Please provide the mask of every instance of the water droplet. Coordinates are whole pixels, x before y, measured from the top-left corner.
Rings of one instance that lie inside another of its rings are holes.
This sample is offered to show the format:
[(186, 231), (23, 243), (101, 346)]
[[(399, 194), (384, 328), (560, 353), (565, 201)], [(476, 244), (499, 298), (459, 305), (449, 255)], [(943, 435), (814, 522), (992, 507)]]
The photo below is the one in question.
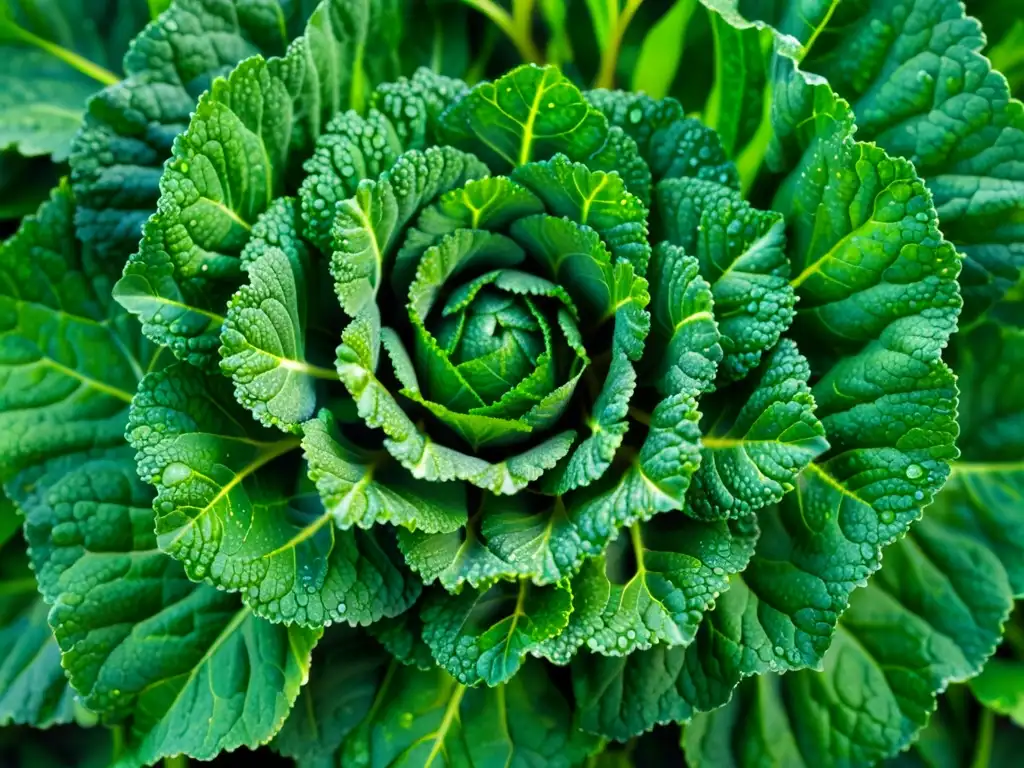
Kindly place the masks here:
[(917, 464), (910, 464), (905, 471), (906, 476), (908, 479), (915, 480), (923, 476), (924, 472), (923, 468)]
[(164, 470), (162, 476), (163, 484), (167, 486), (174, 486), (188, 479), (192, 474), (191, 468), (180, 462), (171, 462)]

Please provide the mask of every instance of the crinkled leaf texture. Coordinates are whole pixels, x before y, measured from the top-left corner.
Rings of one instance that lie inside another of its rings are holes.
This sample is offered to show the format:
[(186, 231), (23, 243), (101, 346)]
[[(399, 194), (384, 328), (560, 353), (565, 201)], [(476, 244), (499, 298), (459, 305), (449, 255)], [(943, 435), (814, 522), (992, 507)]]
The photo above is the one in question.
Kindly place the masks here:
[[(951, 244), (942, 239), (930, 194), (909, 163), (852, 139), (852, 116), (824, 83), (807, 80), (784, 54), (779, 55), (773, 125), (780, 147), (789, 141), (788, 175), (775, 201), (786, 215), (789, 285), (799, 299), (791, 333), (809, 360), (810, 390), (829, 448), (795, 478), (795, 490), (758, 513), (761, 534), (749, 565), (720, 597), (688, 648), (659, 648), (620, 658), (582, 656), (573, 668), (584, 728), (622, 740), (668, 720), (684, 720), (723, 705), (742, 678), (767, 672), (819, 667), (855, 590), (879, 567), (882, 548), (901, 538), (944, 483), (955, 452), (957, 393), (952, 373), (940, 358), (959, 315), (958, 258)], [(743, 229), (739, 225), (716, 247), (714, 231), (701, 231), (707, 253), (729, 252)], [(685, 218), (706, 222), (708, 213), (691, 214), (689, 201), (666, 226)], [(732, 429), (744, 427), (745, 417), (737, 416)], [(981, 635), (992, 631), (987, 619)], [(999, 599), (988, 593), (980, 602)]]
[[(821, 672), (801, 671), (782, 676), (768, 675), (744, 682), (727, 707), (694, 719), (683, 740), (689, 760), (720, 765), (753, 765), (750, 755), (761, 754), (755, 764), (788, 765), (839, 764), (869, 766), (906, 748), (928, 721), (936, 705), (936, 697), (950, 683), (974, 677), (999, 642), (1003, 624), (1021, 590), (1019, 501), (1024, 483), (1022, 418), (1024, 410), (1019, 383), (1024, 345), (1021, 329), (986, 324), (958, 340), (953, 353), (961, 387), (962, 459), (953, 465), (953, 478), (907, 537), (886, 550), (886, 564), (854, 598), (841, 620)], [(822, 720), (842, 728), (842, 738), (819, 731)]]
[(133, 320), (109, 299), (114, 278), (109, 264), (75, 241), (72, 225), (74, 205), (70, 190), (63, 185), (0, 251), (0, 306), (11, 321), (0, 336), (4, 447), (2, 474), (5, 490), (24, 513), (29, 555), (68, 679), (88, 709), (127, 726), (125, 764), (146, 764), (179, 752), (208, 759), (225, 750), (264, 743), (275, 734), (307, 677), (310, 653), (321, 632), (272, 624), (257, 618), (233, 596), (189, 581), (180, 565), (156, 547), (151, 490), (141, 481), (123, 436), (131, 394), (146, 369), (160, 367), (160, 355), (141, 337)]
[[(786, 715), (802, 760), (824, 762), (835, 745), (800, 735), (857, 679), (892, 705), (885, 733), (852, 734), (850, 761), (867, 760), (913, 734), (944, 681), (970, 676), (992, 649), (1014, 585), (1013, 551), (988, 546), (992, 526), (971, 527), (951, 511), (911, 527), (945, 482), (955, 457), (957, 386), (942, 357), (960, 312), (957, 251), (941, 234), (932, 195), (908, 161), (853, 138), (854, 113), (823, 82), (803, 76), (780, 43), (771, 96), (772, 161), (783, 176), (771, 212), (750, 205), (717, 134), (685, 115), (677, 101), (611, 91), (582, 92), (556, 68), (527, 65), (472, 88), (426, 70), (392, 81), (398, 62), (369, 52), (398, 4), (325, 0), (298, 39), (276, 57), (253, 56), (210, 84), (159, 179), (160, 200), (116, 288), (105, 263), (35, 223), (0, 256), (13, 330), (6, 331), (0, 442), (6, 488), (26, 513), (30, 553), (73, 687), (106, 716), (131, 717), (132, 755), (147, 761), (176, 750), (200, 756), (272, 739), (283, 755), (355, 765), (579, 764), (600, 738), (626, 740), (660, 722), (690, 720), (758, 687), (805, 685), (804, 710)], [(919, 677), (907, 683), (870, 658), (908, 649), (873, 639), (877, 623), (907, 636)], [(693, 728), (698, 750), (733, 746), (729, 707)], [(723, 113), (728, 149), (750, 138), (754, 117)], [(314, 657), (324, 670), (288, 718), (322, 630), (331, 633)], [(134, 649), (156, 637), (176, 639), (144, 658)], [(925, 588), (941, 584), (943, 606), (927, 601)], [(716, 18), (723, 40), (738, 18)], [(217, 709), (213, 728), (188, 728)], [(885, 546), (895, 566), (876, 575)], [(171, 11), (148, 32), (166, 34)], [(61, 323), (63, 346), (46, 344)]]
[(877, 142), (887, 153), (911, 160), (933, 196), (943, 232), (964, 256), (963, 269), (964, 322), (974, 322), (1016, 283), (1024, 266), (1024, 237), (1019, 222), (1024, 202), (1024, 178), (1020, 169), (1024, 151), (1024, 106), (1012, 97), (1006, 79), (981, 52), (987, 37), (959, 0), (903, 0), (843, 3), (830, 10), (828, 3), (793, 1), (778, 3), (740, 2), (733, 0), (701, 0), (730, 17), (738, 9), (749, 21), (768, 23), (803, 44), (814, 39), (800, 61), (804, 70), (825, 76), (834, 91), (849, 102), (856, 118), (858, 139)]

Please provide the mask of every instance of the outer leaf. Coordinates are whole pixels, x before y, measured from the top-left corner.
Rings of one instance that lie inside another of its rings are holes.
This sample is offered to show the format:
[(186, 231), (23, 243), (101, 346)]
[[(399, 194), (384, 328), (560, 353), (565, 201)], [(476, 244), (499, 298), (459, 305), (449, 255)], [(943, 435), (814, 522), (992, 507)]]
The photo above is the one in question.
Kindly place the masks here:
[[(76, 192), (85, 202), (78, 221), (81, 237), (110, 255), (121, 256), (135, 249), (143, 223), (152, 213), (162, 192), (158, 186), (164, 161), (172, 154), (172, 140), (186, 128), (200, 94), (210, 86), (210, 81), (251, 55), (287, 56), (291, 91), (301, 102), (292, 139), (295, 148), (305, 157), (330, 117), (350, 106), (360, 106), (374, 83), (397, 75), (394, 57), (378, 52), (398, 50), (397, 44), (369, 50), (364, 42), (376, 38), (394, 43), (402, 30), (401, 17), (391, 4), (381, 5), (368, 0), (327, 0), (316, 7), (302, 37), (288, 44), (302, 30), (312, 2), (281, 4), (275, 0), (179, 0), (140, 35), (125, 60), (126, 81), (101, 93), (90, 104), (86, 127), (75, 143), (72, 162)], [(218, 46), (201, 44), (215, 34)]]
[(0, 245), (0, 308), (5, 319), (0, 335), (0, 481), (9, 482), (16, 473), (46, 458), (76, 451), (122, 443), (126, 408), (152, 353), (126, 315), (108, 298), (114, 271), (76, 244), (72, 228), (74, 206), (69, 188), (61, 184), (35, 216), (26, 217), (17, 235)]
[(666, 96), (675, 78), (683, 53), (687, 29), (694, 12), (699, 8), (696, 0), (677, 0), (645, 34), (632, 77), (630, 90), (634, 92), (645, 92), (656, 99)]
[(1007, 573), (1014, 595), (1019, 598), (1024, 592), (1020, 500), (1024, 490), (1024, 395), (1021, 373), (1024, 360), (1024, 330), (987, 324), (966, 335), (957, 337), (955, 363), (962, 400), (960, 417), (962, 458), (953, 465), (953, 476), (927, 514), (991, 550), (999, 559)]
[(20, 724), (41, 728), (72, 721), (75, 717), (74, 693), (68, 685), (62, 668), (60, 651), (46, 620), (48, 609), (37, 589), (35, 579), (29, 569), (20, 537), (0, 547), (3, 564), (0, 568), (0, 682), (0, 721), (3, 725)]
[[(875, 575), (867, 588), (854, 594), (820, 672), (805, 670), (778, 677), (768, 676), (747, 682), (726, 709), (698, 718), (687, 731), (686, 746), (689, 759), (725, 765), (764, 765), (764, 759), (752, 760), (756, 743), (733, 732), (739, 711), (769, 709), (756, 715), (761, 721), (775, 719), (777, 743), (790, 745), (787, 753), (778, 754), (772, 765), (846, 764), (868, 766), (905, 748), (935, 707), (935, 696), (950, 683), (977, 674), (984, 659), (993, 652), (1012, 602), (1006, 576), (995, 557), (982, 546), (925, 517), (908, 538), (892, 546), (886, 553), (886, 568)], [(834, 723), (842, 737), (821, 731), (820, 722)], [(743, 728), (743, 733), (757, 733), (759, 729)]]
[(557, 68), (526, 65), (516, 69), (493, 82), (480, 84), (452, 110), (443, 117), (448, 130), (465, 134), (483, 149), (493, 153), (505, 167), (523, 165), (535, 159), (546, 159), (560, 152), (575, 160), (582, 160), (599, 151), (607, 141), (608, 127), (601, 114), (587, 103), (578, 89)]
[(130, 450), (125, 446), (90, 455), (82, 454), (55, 459), (26, 472), (9, 488), (25, 514), (31, 559), (45, 597), (53, 606), (49, 619), (63, 654), (63, 666), (87, 707), (117, 720), (128, 718), (128, 762), (151, 763), (163, 757), (182, 753), (208, 760), (221, 751), (263, 743), (276, 732), (306, 679), (310, 653), (320, 632), (274, 625), (256, 618), (232, 596), (189, 581), (178, 564), (156, 549), (149, 490), (136, 476)]
[(471, 685), (482, 682), (491, 687), (509, 680), (519, 669), (527, 653), (565, 628), (572, 608), (572, 596), (567, 586), (537, 587), (522, 579), (519, 583), (503, 581), (483, 590), (468, 589), (455, 596), (440, 591), (428, 596), (421, 611), (424, 626), (423, 637), (438, 663), (461, 683)]
[(941, 239), (926, 191), (907, 163), (849, 139), (850, 125), (825, 85), (809, 85), (796, 73), (788, 83), (792, 104), (834, 110), (804, 124), (788, 140), (802, 142), (807, 150), (786, 186), (796, 272), (804, 275), (793, 280), (802, 298), (796, 324), (798, 337), (815, 340), (803, 349), (813, 353), (812, 371), (820, 377), (811, 389), (832, 450), (799, 477), (796, 493), (784, 498), (781, 507), (761, 514), (762, 535), (750, 566), (721, 599), (686, 652), (652, 650), (631, 655), (625, 663), (590, 659), (575, 668), (578, 699), (592, 701), (584, 715), (584, 726), (621, 739), (667, 720), (680, 720), (722, 705), (740, 678), (765, 671), (818, 665), (852, 591), (878, 567), (881, 548), (900, 536), (943, 484), (954, 456), (956, 386), (939, 355), (954, 327), (959, 304), (955, 279), (957, 263), (952, 247)]
[(0, 53), (9, 63), (0, 77), (0, 150), (12, 150), (24, 156), (51, 155), (57, 162), (66, 159), (71, 140), (81, 123), (88, 97), (101, 87), (102, 83), (74, 69), (45, 51), (0, 44)]
[(594, 740), (575, 729), (570, 705), (552, 683), (538, 662), (530, 662), (509, 682), (495, 688), (465, 688), (439, 669), (423, 672), (407, 668), (396, 669), (382, 685), (370, 715), (346, 743), (342, 758), (343, 764), (366, 768), (430, 765), (457, 768), (521, 768), (543, 765), (553, 768), (570, 768), (579, 764), (594, 746)]
[(217, 343), (227, 297), (241, 282), (241, 264), (238, 257), (259, 215), (282, 190), (288, 166), (294, 118), (286, 61), (253, 58), (239, 65), (226, 80), (216, 80), (213, 90), (202, 98), (188, 131), (176, 140), (174, 154), (161, 179), (162, 194), (157, 213), (147, 222), (139, 252), (133, 255), (115, 289), (115, 298), (142, 321), (144, 333), (157, 343), (170, 347), (178, 358), (205, 365)]
[(429, 648), (423, 640), (423, 624), (418, 610), (414, 608), (396, 617), (382, 620), (371, 625), (367, 630), (385, 649), (396, 660), (402, 664), (426, 671), (433, 670), (437, 666)]
[(127, 436), (137, 451), (139, 476), (158, 487), (156, 532), (162, 549), (185, 563), (189, 577), (240, 593), (253, 611), (272, 620), (316, 627), (331, 621), (365, 624), (406, 610), (419, 594), (420, 584), (404, 570), (389, 531), (335, 531), (333, 509), (325, 509), (317, 495), (304, 490), (297, 465), (299, 440), (259, 426), (233, 401), (223, 379), (207, 376), (183, 363), (149, 376), (142, 383), (131, 412)]
[(1024, 683), (1024, 668), (1019, 661), (994, 658), (988, 661), (979, 675), (970, 681), (970, 690), (983, 706), (999, 714), (1008, 716), (1014, 724), (1019, 725), (1024, 721), (1024, 704), (1021, 700), (1022, 683)]
[(711, 29), (714, 37), (715, 73), (714, 87), (709, 95), (704, 116), (705, 123), (717, 133), (728, 156), (735, 157), (755, 135), (764, 119), (763, 95), (768, 75), (768, 63), (764, 54), (765, 42), (770, 43), (770, 36), (753, 29), (737, 29), (713, 12), (710, 16)]
[[(76, 136), (71, 149), (72, 183), (81, 206), (75, 219), (79, 237), (105, 257), (121, 259), (137, 247), (143, 224), (155, 209), (160, 192), (158, 184), (164, 162), (171, 154), (173, 139), (185, 130), (200, 94), (210, 86), (210, 80), (253, 54), (282, 55), (288, 42), (285, 17), (277, 0), (177, 0), (168, 11), (147, 26), (132, 44), (124, 59), (125, 80), (102, 91), (89, 101), (83, 130)], [(217, 46), (202, 45), (204, 35), (216, 35)]]
[(148, 20), (142, 3), (131, 0), (46, 0), (42, 3), (8, 0), (0, 10), (0, 53), (7, 65), (0, 77), (0, 149), (12, 148), (22, 155), (49, 155), (59, 163), (67, 158), (71, 138), (81, 125), (87, 98), (103, 86), (117, 81), (120, 59), (128, 42)]
[[(173, 155), (161, 178), (161, 195), (156, 214), (147, 222), (139, 251), (132, 257), (116, 290), (117, 300), (142, 320), (144, 332), (157, 342), (170, 347), (176, 356), (198, 365), (208, 365), (223, 318), (220, 314), (227, 297), (241, 283), (237, 255), (249, 238), (256, 219), (283, 190), (286, 179), (319, 134), (328, 117), (343, 108), (366, 85), (361, 65), (370, 13), (369, 1), (326, 0), (311, 18), (304, 35), (290, 46), (285, 56), (264, 61), (260, 56), (246, 60), (202, 97), (186, 133), (176, 139)], [(344, 49), (352, 68), (337, 68), (337, 50)]]
[(977, 21), (966, 15), (963, 5), (955, 0), (938, 0), (922, 5), (902, 0), (888, 3), (857, 3), (835, 12), (803, 64), (810, 71), (824, 74), (838, 94), (850, 101), (858, 127), (858, 138), (879, 143), (888, 152), (911, 160), (932, 192), (944, 235), (966, 256), (962, 278), (965, 320), (974, 320), (1015, 283), (1024, 265), (1024, 229), (1019, 225), (1024, 207), (1024, 107), (1011, 97), (1006, 81), (980, 52), (986, 39)]
[(294, 706), (271, 745), (281, 755), (300, 761), (327, 760), (338, 750), (346, 737), (367, 716), (386, 673), (388, 657), (359, 631), (343, 627), (327, 630), (314, 651), (311, 665), (316, 671), (312, 678), (301, 690)]

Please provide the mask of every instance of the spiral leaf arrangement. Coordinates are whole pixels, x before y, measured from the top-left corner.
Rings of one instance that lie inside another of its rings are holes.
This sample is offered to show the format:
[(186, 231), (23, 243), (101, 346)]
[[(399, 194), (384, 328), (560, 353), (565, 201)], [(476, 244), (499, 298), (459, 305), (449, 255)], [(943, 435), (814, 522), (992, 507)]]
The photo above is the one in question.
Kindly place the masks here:
[[(202, 588), (190, 598), (219, 616), (241, 598), (240, 618), (196, 623), (226, 633), (244, 625), (266, 646), (308, 649), (286, 672), (294, 683), (322, 629), (336, 623), (364, 626), (412, 674), (440, 675), (450, 700), (512, 682), (531, 655), (572, 669), (580, 725), (615, 740), (723, 705), (744, 676), (819, 665), (851, 592), (879, 567), (882, 547), (900, 537), (945, 481), (955, 452), (957, 387), (941, 356), (960, 310), (957, 254), (941, 236), (929, 194), (909, 163), (854, 139), (846, 103), (791, 69), (773, 152), (801, 183), (782, 186), (775, 213), (749, 204), (715, 133), (668, 100), (614, 91), (581, 91), (555, 67), (523, 66), (473, 87), (422, 69), (410, 78), (361, 68), (361, 48), (337, 43), (355, 5), (327, 1), (281, 58), (248, 58), (204, 95), (162, 174), (158, 208), (111, 295), (117, 300), (89, 323), (140, 319), (143, 334), (113, 336), (85, 377), (102, 383), (89, 421), (61, 432), (61, 451), (117, 450), (124, 406), (138, 476), (154, 488), (155, 533), (135, 531), (134, 558), (171, 555)], [(67, 603), (71, 681), (97, 705), (116, 707), (148, 690), (111, 689), (84, 648), (105, 628), (83, 616), (78, 595)], [(17, 481), (37, 573), (53, 567), (52, 594), (72, 592), (47, 545), (60, 529), (58, 505), (32, 473)], [(124, 478), (108, 481), (121, 505), (148, 506), (146, 491)], [(24, 447), (4, 465), (9, 479), (35, 460)], [(103, 286), (96, 264), (85, 257), (73, 267)], [(523, 686), (552, 686), (532, 675)]]
[[(182, 362), (146, 376), (133, 403), (128, 430), (142, 478), (155, 485), (158, 545), (184, 563), (188, 576), (240, 594), (259, 617), (314, 628), (341, 621), (410, 635), (462, 684), (507, 682), (529, 654), (565, 664), (581, 646), (607, 656), (691, 644), (706, 613), (752, 559), (758, 538), (758, 514), (804, 483), (803, 505), (820, 493), (867, 505), (844, 477), (862, 478), (880, 469), (854, 466), (866, 450), (827, 434), (810, 388), (811, 366), (790, 337), (798, 295), (809, 309), (794, 338), (848, 337), (829, 315), (848, 287), (832, 272), (843, 266), (842, 240), (792, 274), (784, 218), (745, 203), (716, 136), (672, 103), (616, 92), (583, 93), (556, 69), (526, 65), (472, 89), (426, 70), (373, 89), (364, 108), (331, 115), (309, 158), (296, 157), (288, 143), (298, 116), (272, 110), (269, 95), (289, 91), (288, 59), (245, 62), (204, 100), (164, 174), (162, 203), (115, 293)], [(914, 222), (908, 234), (939, 255), (926, 198), (904, 164), (878, 159), (876, 183), (890, 185), (877, 242), (878, 259), (893, 258), (889, 219)], [(941, 465), (928, 446), (902, 452), (900, 477), (875, 479), (881, 523), (914, 509), (941, 477)], [(858, 420), (842, 406), (856, 394), (844, 383), (864, 363), (855, 358), (834, 365), (825, 404), (833, 421)], [(781, 650), (782, 663), (800, 663), (800, 644)]]

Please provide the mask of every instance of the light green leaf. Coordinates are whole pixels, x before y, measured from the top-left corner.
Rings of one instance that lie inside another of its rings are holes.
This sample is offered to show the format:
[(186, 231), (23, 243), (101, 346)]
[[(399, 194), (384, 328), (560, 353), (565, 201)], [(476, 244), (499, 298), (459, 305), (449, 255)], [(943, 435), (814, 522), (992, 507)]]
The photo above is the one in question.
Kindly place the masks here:
[[(609, 596), (598, 619), (589, 621), (584, 613), (579, 617), (590, 631), (585, 643), (592, 652), (621, 657), (660, 643), (669, 646), (689, 645), (705, 612), (711, 608), (720, 593), (728, 589), (730, 576), (742, 570), (752, 556), (757, 535), (756, 521), (752, 516), (727, 523), (701, 523), (676, 515), (660, 515), (645, 523), (633, 523), (627, 535), (621, 534), (595, 562), (597, 567), (588, 569), (589, 578), (608, 587), (589, 586), (592, 591), (608, 591)], [(577, 622), (575, 615), (570, 618), (570, 627)]]
[(572, 575), (585, 559), (601, 552), (621, 529), (646, 520), (661, 512), (677, 509), (677, 502), (659, 489), (635, 462), (606, 473), (599, 481), (564, 496), (557, 496), (542, 503), (510, 503), (497, 506), (484, 515), (481, 527), (487, 551), (509, 564), (510, 570), (528, 576), (537, 584), (550, 584)]
[(333, 252), (331, 258), (331, 270), (342, 309), (351, 317), (375, 301), (384, 279), (385, 268), (389, 263), (406, 226), (422, 207), (444, 192), (460, 187), (470, 180), (487, 175), (486, 167), (473, 156), (448, 147), (431, 147), (423, 151), (413, 150), (400, 156), (391, 168), (377, 179), (360, 181), (354, 196), (337, 204), (332, 230)]
[(596, 740), (575, 728), (570, 704), (551, 682), (539, 662), (529, 662), (513, 679), (498, 687), (465, 688), (440, 669), (421, 671), (409, 668), (395, 668), (379, 690), (372, 713), (346, 743), (340, 760), (357, 768), (381, 768), (430, 765), (451, 767), (472, 766), (479, 768), (528, 768), (542, 764), (551, 768), (574, 768), (596, 746)]
[(616, 288), (612, 254), (598, 232), (590, 226), (546, 214), (540, 214), (515, 220), (511, 227), (511, 235), (538, 264), (549, 279), (566, 289), (580, 310), (585, 328), (593, 328), (615, 312)]
[(345, 739), (360, 723), (369, 711), (384, 678), (389, 660), (386, 654), (372, 644), (360, 631), (345, 627), (328, 629), (313, 652), (311, 667), (315, 672), (301, 690), (293, 708), (270, 746), (281, 755), (300, 761), (327, 760), (338, 750)]
[(492, 157), (494, 163), (505, 168), (519, 166), (534, 160), (545, 160), (560, 151), (573, 160), (582, 161), (599, 151), (607, 143), (608, 124), (601, 114), (587, 103), (579, 89), (555, 67), (542, 67), (527, 63), (492, 82), (480, 83), (443, 118), (446, 129)]
[(543, 202), (548, 213), (555, 216), (567, 217), (578, 224), (589, 226), (599, 234), (615, 259), (624, 258), (633, 264), (636, 273), (643, 277), (646, 273), (651, 250), (648, 242), (647, 211), (642, 202), (627, 190), (619, 174), (590, 170), (585, 164), (572, 162), (561, 153), (546, 161), (529, 163), (514, 169), (512, 179), (530, 190)]
[[(480, 513), (469, 519), (462, 530), (444, 534), (428, 534), (424, 532), (399, 529), (398, 534), (399, 546), (405, 557), (407, 565), (418, 574), (426, 585), (438, 579), (448, 592), (461, 593), (464, 583), (475, 589), (485, 590), (498, 579), (514, 577), (520, 571), (513, 562), (507, 562), (489, 549), (480, 532)], [(490, 498), (489, 503), (500, 509), (508, 505), (514, 505), (518, 496)]]
[(570, 581), (573, 604), (568, 624), (562, 631), (537, 645), (532, 652), (534, 656), (544, 658), (556, 665), (564, 666), (569, 663), (576, 653), (601, 625), (601, 617), (608, 606), (612, 583), (604, 576), (604, 560), (600, 557), (585, 560)]
[(1019, 726), (1024, 724), (1024, 662), (994, 658), (987, 662), (981, 673), (970, 681), (970, 688), (975, 697), (986, 707), (999, 714), (1008, 716), (1010, 720)]
[(445, 236), (459, 229), (501, 230), (517, 219), (544, 212), (543, 203), (528, 190), (504, 176), (470, 179), (461, 187), (444, 192), (438, 200), (421, 211), (415, 226), (408, 229), (402, 246), (397, 254), (392, 272), (392, 286), (396, 295), (404, 298), (415, 277), (420, 259), (425, 251), (436, 244)]
[(433, 482), (464, 481), (497, 494), (514, 494), (555, 466), (571, 449), (575, 436), (572, 431), (563, 432), (520, 454), (495, 464), (435, 443), (417, 427), (375, 375), (375, 355), (380, 343), (380, 337), (367, 317), (356, 317), (342, 334), (342, 343), (338, 350), (337, 370), (342, 381), (355, 401), (359, 416), (372, 428), (382, 429), (386, 435), (385, 448), (416, 478)]
[(631, 80), (631, 92), (644, 92), (657, 100), (666, 96), (675, 78), (682, 58), (687, 29), (693, 14), (698, 7), (696, 0), (677, 0), (645, 34)]
[(691, 478), (701, 463), (699, 417), (697, 398), (712, 387), (722, 353), (717, 325), (713, 317), (711, 292), (706, 282), (699, 276), (697, 261), (675, 246), (660, 242), (655, 252), (656, 313), (660, 328), (659, 337), (668, 340), (655, 364), (660, 368), (657, 386), (661, 397), (648, 419), (648, 433), (640, 449), (639, 464), (646, 480), (661, 498), (659, 506), (669, 499), (672, 509), (684, 509)]
[(158, 487), (156, 530), (160, 548), (184, 562), (189, 577), (241, 594), (253, 611), (272, 620), (319, 628), (331, 620), (364, 624), (405, 611), (419, 594), (420, 585), (403, 567), (390, 530), (336, 530), (335, 507), (326, 509), (315, 492), (305, 484), (299, 455), (300, 439), (262, 427), (233, 401), (225, 379), (206, 375), (184, 363), (145, 378), (132, 406), (127, 435), (137, 454), (139, 476)]
[(0, 52), (8, 64), (0, 75), (0, 149), (15, 151), (24, 156), (50, 155), (57, 162), (67, 159), (72, 138), (82, 122), (87, 99), (105, 84), (75, 69), (46, 51), (0, 43)]
[(307, 277), (310, 258), (296, 231), (297, 207), (294, 200), (282, 197), (270, 207), (259, 221), (276, 235), (274, 246), (262, 238), (252, 239), (242, 255), (242, 268), (249, 279), (231, 299), (221, 334), (220, 369), (235, 385), (235, 398), (266, 426), (276, 426), (285, 431), (299, 433), (302, 422), (312, 417), (316, 404), (316, 379), (337, 380), (334, 371), (309, 364), (306, 359)]
[[(657, 389), (664, 397), (688, 385), (692, 394), (709, 391), (713, 388), (718, 365), (723, 356), (717, 324), (715, 320), (710, 285), (699, 275), (699, 263), (681, 248), (662, 241), (654, 249), (650, 274), (651, 294), (652, 333), (655, 340), (650, 347), (655, 356), (649, 364), (657, 376)], [(677, 381), (679, 376), (687, 377), (688, 382)]]
[(454, 596), (441, 590), (426, 596), (421, 612), (424, 625), (423, 637), (438, 663), (461, 683), (471, 685), (482, 682), (491, 687), (507, 681), (518, 671), (527, 653), (565, 628), (572, 608), (572, 597), (568, 586), (537, 587), (524, 580), (517, 582), (501, 581), (483, 590), (469, 588)]
[(726, 154), (735, 158), (756, 134), (764, 119), (764, 93), (769, 72), (769, 58), (764, 51), (770, 50), (771, 38), (769, 33), (753, 29), (737, 29), (714, 12), (709, 17), (714, 40), (715, 80), (705, 108), (704, 122), (718, 134)]
[(319, 417), (303, 424), (302, 446), (309, 469), (310, 479), (314, 482), (326, 509), (340, 529), (356, 526), (369, 530), (385, 522), (423, 533), (449, 533), (457, 530), (466, 524), (466, 504), (464, 491), (456, 484), (431, 483), (411, 478), (405, 469), (397, 467), (393, 459), (384, 451), (372, 453), (344, 439), (329, 411), (323, 410)]
[(619, 353), (613, 355), (605, 381), (594, 403), (587, 425), (591, 431), (575, 448), (572, 452), (545, 480), (545, 490), (556, 495), (587, 486), (602, 478), (610, 467), (629, 427), (627, 416), (630, 401), (636, 388), (636, 371), (625, 354)]
[(796, 478), (809, 464), (829, 450), (823, 427), (814, 414), (814, 400), (807, 385), (811, 369), (792, 341), (784, 338), (769, 354), (754, 375), (744, 382), (739, 392), (734, 387), (703, 400), (705, 428), (702, 434), (702, 463), (694, 478), (694, 489), (688, 509), (698, 518), (711, 519), (748, 514), (778, 501), (795, 487)]

